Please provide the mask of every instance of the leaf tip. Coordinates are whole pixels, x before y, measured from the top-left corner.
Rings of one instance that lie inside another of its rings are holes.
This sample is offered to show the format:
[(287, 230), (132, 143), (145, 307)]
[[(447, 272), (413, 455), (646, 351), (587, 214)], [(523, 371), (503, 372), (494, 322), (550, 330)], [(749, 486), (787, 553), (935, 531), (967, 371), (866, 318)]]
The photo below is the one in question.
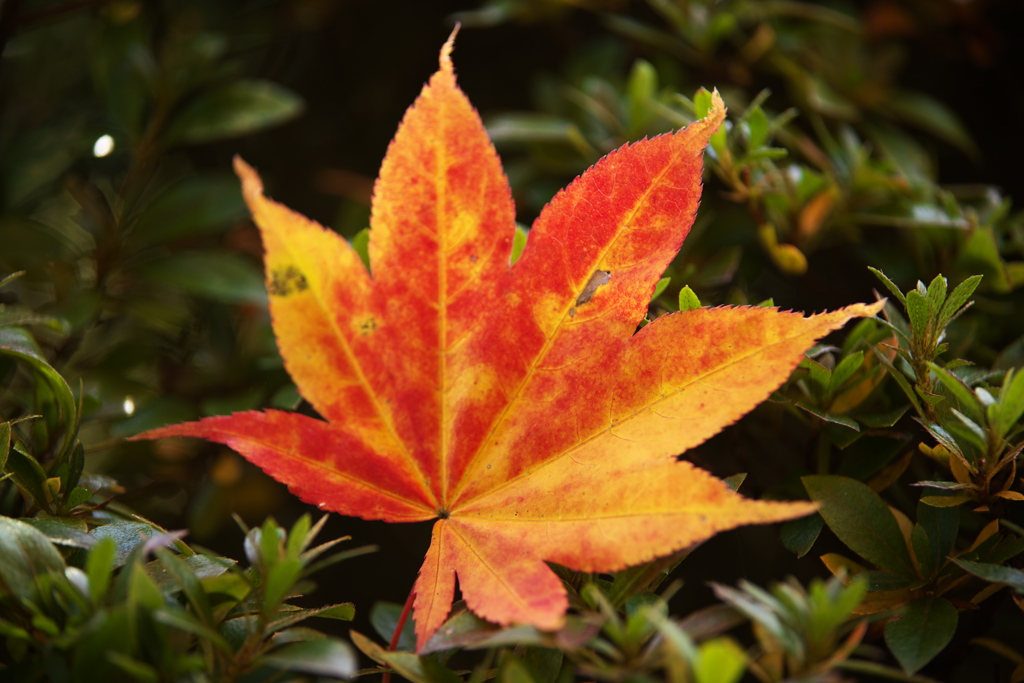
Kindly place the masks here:
[(454, 69), (451, 56), (454, 46), (455, 39), (461, 27), (461, 23), (457, 22), (445, 43), (441, 48), (439, 61), (441, 70), (446, 73), (454, 73)]
[(233, 160), (233, 165), (235, 173), (241, 179), (243, 194), (248, 201), (255, 197), (263, 196), (263, 184), (261, 179), (255, 169), (244, 161), (240, 155), (236, 155)]

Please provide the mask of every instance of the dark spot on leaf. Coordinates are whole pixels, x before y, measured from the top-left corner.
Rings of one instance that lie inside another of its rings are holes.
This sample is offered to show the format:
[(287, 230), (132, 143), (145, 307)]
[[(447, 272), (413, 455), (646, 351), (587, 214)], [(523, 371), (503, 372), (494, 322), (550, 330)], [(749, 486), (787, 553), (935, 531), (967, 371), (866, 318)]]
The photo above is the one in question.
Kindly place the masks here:
[(610, 271), (597, 270), (592, 275), (583, 289), (580, 293), (576, 301), (576, 306), (580, 306), (590, 301), (598, 289), (609, 282), (611, 275)]
[(450, 516), (450, 511), (446, 509), (442, 509), (438, 510), (438, 517), (441, 519), (448, 519)]
[(471, 255), (470, 257), (470, 261), (472, 262), (476, 262), (478, 259), (478, 257), (474, 255)]
[(373, 317), (369, 317), (359, 325), (359, 329), (363, 336), (367, 336), (376, 330), (377, 324)]
[(571, 308), (568, 313), (569, 317), (574, 317), (576, 310), (575, 308)]
[(304, 274), (294, 265), (290, 265), (285, 268), (273, 271), (268, 283), (268, 291), (270, 295), (277, 296), (287, 296), (307, 290), (309, 286)]

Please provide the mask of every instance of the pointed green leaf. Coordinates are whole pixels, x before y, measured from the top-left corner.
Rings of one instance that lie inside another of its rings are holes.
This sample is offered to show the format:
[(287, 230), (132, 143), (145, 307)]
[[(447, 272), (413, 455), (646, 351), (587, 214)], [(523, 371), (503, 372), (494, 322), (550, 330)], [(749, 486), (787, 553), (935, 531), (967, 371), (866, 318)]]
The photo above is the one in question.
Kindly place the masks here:
[(915, 338), (920, 339), (925, 339), (929, 329), (929, 322), (931, 315), (928, 301), (917, 290), (911, 290), (906, 297), (906, 306), (912, 329)]
[[(998, 415), (996, 419), (995, 430), (1000, 439), (1005, 438), (1024, 413), (1024, 372), (1015, 372), (1011, 369), (1007, 374), (999, 394), (998, 408)], [(0, 455), (2, 455), (2, 439), (0, 439)]]
[(64, 574), (65, 564), (63, 558), (50, 541), (39, 531), (30, 525), (18, 520), (0, 516), (0, 597), (6, 591), (23, 601), (31, 601), (35, 599), (43, 577), (48, 574)]
[(174, 143), (199, 143), (240, 136), (282, 123), (299, 115), (303, 106), (302, 100), (291, 91), (273, 82), (254, 79), (240, 79), (206, 93), (193, 101), (178, 114), (168, 128), (167, 140)]
[(847, 356), (838, 364), (832, 372), (828, 387), (828, 391), (829, 395), (833, 395), (841, 389), (845, 384), (861, 366), (863, 362), (864, 355), (864, 351), (858, 351)]
[(813, 514), (808, 516), (785, 522), (782, 526), (780, 532), (783, 545), (789, 550), (795, 553), (799, 559), (808, 553), (819, 536), (824, 525), (824, 521), (819, 514)]
[(927, 289), (926, 297), (931, 311), (936, 312), (941, 311), (942, 307), (946, 300), (947, 286), (946, 278), (939, 274), (932, 280)]
[(958, 285), (948, 297), (939, 314), (939, 322), (943, 327), (968, 300), (974, 292), (982, 280), (982, 275), (976, 275), (968, 278)]
[(680, 290), (679, 297), (679, 310), (681, 311), (694, 310), (701, 307), (701, 303), (699, 299), (692, 289), (687, 285)]
[(885, 642), (906, 673), (913, 674), (934, 658), (951, 640), (956, 629), (958, 614), (956, 608), (949, 602), (942, 598), (930, 596), (914, 600), (904, 607), (899, 617), (889, 622), (885, 628)]
[(950, 392), (956, 400), (960, 410), (972, 420), (976, 422), (982, 422), (984, 418), (984, 409), (979, 398), (971, 388), (960, 378), (944, 368), (933, 363), (929, 363), (929, 367), (935, 372), (939, 380)]
[(651, 300), (652, 301), (656, 300), (665, 290), (671, 281), (671, 277), (662, 277), (658, 282), (652, 295)]
[(1024, 595), (1024, 571), (1010, 567), (996, 564), (976, 562), (958, 559), (955, 562), (965, 570), (989, 582), (1006, 584), (1019, 594)]
[(872, 267), (867, 267), (886, 287), (905, 308), (906, 305), (906, 299), (902, 291), (881, 271)]
[(332, 638), (322, 638), (320, 639), (289, 643), (260, 658), (260, 663), (286, 671), (303, 673), (326, 677), (348, 679), (355, 677), (358, 669), (358, 660), (352, 648), (342, 641)]
[(836, 475), (814, 475), (801, 478), (813, 502), (819, 503), (819, 513), (838, 538), (852, 550), (874, 564), (906, 576), (916, 576), (916, 571), (904, 539), (894, 516), (880, 496), (863, 483), (849, 478)]

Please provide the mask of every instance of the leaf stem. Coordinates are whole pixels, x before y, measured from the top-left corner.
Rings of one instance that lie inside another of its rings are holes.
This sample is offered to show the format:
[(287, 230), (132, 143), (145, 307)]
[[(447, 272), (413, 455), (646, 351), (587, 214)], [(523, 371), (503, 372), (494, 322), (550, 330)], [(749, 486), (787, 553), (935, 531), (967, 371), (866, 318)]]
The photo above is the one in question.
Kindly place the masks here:
[[(388, 648), (388, 652), (392, 652), (396, 649), (406, 622), (412, 607), (415, 594), (415, 585), (410, 592), (405, 603), (402, 611), (398, 619), (390, 642)], [(382, 683), (390, 683), (391, 679), (391, 671), (388, 671), (383, 674)]]

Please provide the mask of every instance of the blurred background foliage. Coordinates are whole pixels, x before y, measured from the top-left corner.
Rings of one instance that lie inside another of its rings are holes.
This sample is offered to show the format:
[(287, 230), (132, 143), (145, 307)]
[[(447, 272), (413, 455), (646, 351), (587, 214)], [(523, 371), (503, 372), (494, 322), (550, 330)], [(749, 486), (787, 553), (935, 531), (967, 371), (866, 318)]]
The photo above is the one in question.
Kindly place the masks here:
[[(153, 528), (188, 528), (190, 541), (238, 557), (242, 534), (229, 517), (233, 512), (254, 526), (273, 514), (289, 527), (307, 509), (228, 449), (199, 442), (126, 443), (123, 437), (170, 422), (267, 406), (307, 411), (278, 357), (266, 309), (258, 233), (248, 220), (229, 163), (236, 153), (262, 172), (270, 195), (354, 239), (367, 226), (372, 182), (399, 118), (436, 67), (436, 52), (456, 20), (463, 24), (454, 57), (463, 89), (480, 110), (506, 166), (525, 228), (554, 192), (616, 146), (684, 126), (707, 109), (707, 89), (718, 88), (729, 106), (729, 122), (710, 145), (701, 211), (650, 307), (652, 316), (697, 305), (771, 302), (798, 311), (890, 296), (885, 323), (864, 322), (845, 337), (817, 348), (767, 406), (686, 457), (722, 476), (746, 471), (747, 495), (809, 496), (823, 504), (822, 515), (783, 530), (785, 548), (805, 555), (818, 540), (836, 574), (864, 572), (869, 596), (885, 592), (907, 627), (923, 610), (953, 629), (939, 647), (910, 640), (880, 620), (858, 632), (833, 607), (864, 591), (859, 583), (776, 584), (771, 595), (753, 585), (794, 576), (806, 582), (826, 571), (817, 560), (796, 561), (773, 534), (742, 529), (697, 548), (683, 570), (672, 614), (688, 614), (717, 600), (755, 624), (748, 670), (760, 680), (827, 674), (849, 654), (840, 641), (909, 675), (927, 665), (933, 676), (951, 680), (982, 670), (1024, 681), (1021, 612), (1005, 594), (978, 610), (978, 581), (1022, 588), (1013, 551), (1024, 523), (1016, 474), (1022, 382), (1009, 371), (1024, 364), (1024, 220), (1009, 198), (1024, 194), (1024, 88), (1012, 65), (1019, 62), (1023, 7), (1013, 0), (7, 0), (0, 3), (0, 423), (12, 434), (7, 480), (0, 481), (0, 515), (80, 519), (83, 533), (110, 523), (105, 511), (152, 520)], [(694, 632), (717, 637), (732, 620), (678, 634), (663, 613), (584, 587), (574, 605), (603, 622), (599, 647), (568, 648), (584, 673), (617, 681), (637, 672), (700, 679), (701, 663), (732, 658), (733, 641), (685, 645)], [(402, 603), (426, 547), (427, 529), (330, 518), (326, 534), (380, 543), (381, 552), (333, 568), (319, 602), (354, 600), (370, 630), (369, 605), (378, 599)], [(855, 495), (914, 554), (894, 558), (844, 530), (828, 503)], [(562, 664), (520, 650), (491, 663), (504, 676), (560, 676)], [(364, 652), (425, 680), (445, 677), (363, 645)], [(480, 623), (465, 625), (467, 642), (484, 642)]]

